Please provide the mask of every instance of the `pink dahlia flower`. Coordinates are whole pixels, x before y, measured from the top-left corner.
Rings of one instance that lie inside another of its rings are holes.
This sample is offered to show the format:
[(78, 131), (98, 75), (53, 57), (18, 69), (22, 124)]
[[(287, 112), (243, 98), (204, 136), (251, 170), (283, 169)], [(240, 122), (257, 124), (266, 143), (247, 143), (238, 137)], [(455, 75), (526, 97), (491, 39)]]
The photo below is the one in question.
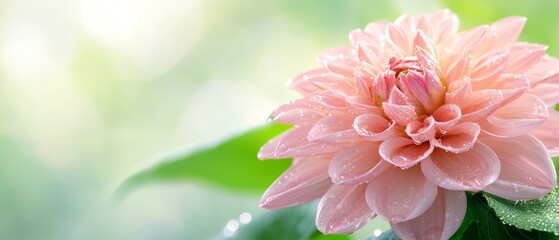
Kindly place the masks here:
[(259, 152), (259, 159), (294, 158), (293, 164), (264, 194), (261, 201), (263, 207), (273, 209), (301, 204), (321, 197), (316, 220), (317, 229), (325, 233), (351, 233), (378, 215), (390, 222), (394, 231), (403, 239), (446, 239), (453, 235), (462, 223), (466, 209), (465, 191), (483, 191), (511, 200), (539, 199), (556, 187), (556, 174), (551, 157), (559, 155), (559, 112), (554, 110), (559, 98), (559, 61), (545, 54), (546, 46), (516, 41), (526, 20), (522, 17), (511, 17), (466, 31), (458, 32), (459, 20), (452, 11), (446, 11), (415, 17), (403, 15), (394, 22), (373, 22), (363, 30), (353, 30), (349, 37), (352, 47), (326, 50), (317, 56), (323, 67), (300, 74), (290, 83), (290, 87), (301, 93), (304, 97), (280, 107), (272, 113), (272, 121), (294, 125), (292, 129), (270, 140)]

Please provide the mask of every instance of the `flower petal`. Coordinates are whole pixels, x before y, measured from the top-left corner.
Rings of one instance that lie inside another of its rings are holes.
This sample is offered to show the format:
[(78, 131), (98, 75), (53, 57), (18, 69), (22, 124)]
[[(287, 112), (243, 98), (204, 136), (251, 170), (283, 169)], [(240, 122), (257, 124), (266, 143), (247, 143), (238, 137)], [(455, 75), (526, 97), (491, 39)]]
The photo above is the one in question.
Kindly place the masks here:
[(350, 108), (350, 111), (356, 115), (369, 114), (375, 114), (380, 115), (381, 111), (379, 107), (374, 105), (374, 103), (369, 99), (364, 97), (358, 96), (351, 96), (345, 99)]
[[(420, 66), (424, 68), (424, 72), (426, 76), (431, 78), (426, 81), (428, 89), (440, 89), (440, 91), (433, 92), (441, 95), (445, 93), (443, 93), (443, 85), (439, 77), (443, 75), (439, 61), (436, 55), (431, 55), (428, 51), (420, 47), (416, 47), (416, 52)], [(431, 81), (435, 79), (437, 81)]]
[(430, 113), (434, 111), (443, 101), (443, 96), (444, 96), (442, 84), (437, 76), (431, 71), (427, 70), (423, 73), (409, 70), (406, 74), (402, 73), (398, 76), (400, 86), (409, 91), (410, 94), (409, 97), (414, 97), (411, 99), (414, 99), (423, 106), (426, 111)]
[(390, 93), (388, 101), (390, 103), (398, 105), (410, 105), (411, 103), (410, 99), (399, 89), (396, 87), (394, 87), (390, 92)]
[(503, 73), (497, 78), (487, 84), (479, 84), (475, 87), (487, 89), (497, 89), (501, 91), (503, 95), (502, 105), (506, 104), (512, 101), (530, 90), (530, 82), (528, 78), (522, 74)]
[(306, 98), (302, 98), (297, 100), (291, 101), (283, 105), (282, 105), (273, 111), (270, 115), (269, 119), (273, 119), (277, 116), (285, 112), (296, 110), (307, 109), (314, 110), (325, 113), (313, 99)]
[(340, 74), (347, 77), (353, 77), (353, 66), (357, 65), (355, 59), (356, 59), (356, 55), (353, 49), (349, 48), (339, 48), (333, 48), (325, 50), (318, 54), (317, 58), (321, 62), (323, 66), (329, 70), (334, 73)]
[(548, 47), (543, 45), (536, 44), (516, 43), (511, 49), (511, 59), (508, 64), (507, 72), (518, 73), (522, 73), (529, 69), (538, 62), (545, 53)]
[(375, 39), (371, 34), (367, 32), (360, 29), (355, 29), (357, 30), (352, 30), (349, 35), (349, 40), (351, 43), (353, 48), (357, 48), (361, 45), (366, 44), (376, 44)]
[(404, 126), (411, 122), (415, 121), (418, 117), (416, 112), (415, 111), (415, 107), (412, 105), (398, 105), (387, 102), (383, 102), (382, 107), (383, 105), (384, 112), (388, 118), (389, 118), (395, 122), (399, 125)]
[(414, 17), (406, 14), (404, 14), (396, 19), (394, 22), (397, 25), (403, 30), (403, 32), (407, 34), (408, 38), (412, 38), (411, 34), (416, 32), (416, 28), (415, 19)]
[(385, 100), (389, 98), (389, 95), (396, 84), (396, 81), (395, 72), (391, 70), (387, 70), (389, 71), (384, 71), (379, 74), (374, 80), (373, 83), (374, 94), (375, 94), (374, 98), (380, 98), (381, 100)]
[(525, 135), (513, 138), (497, 138), (493, 137), (485, 138), (480, 138), (480, 141), (487, 145), (496, 153), (500, 160), (501, 170), (499, 177), (494, 183), (484, 188), (483, 190), (501, 197), (511, 200), (525, 200), (539, 198), (551, 191), (555, 188), (557, 178), (555, 169), (551, 158), (547, 152), (545, 146), (533, 136), (529, 135)]
[(389, 23), (387, 26), (385, 35), (386, 35), (388, 42), (389, 43), (393, 45), (394, 49), (402, 49), (404, 53), (409, 53), (410, 51), (410, 43), (411, 43), (408, 37), (404, 31), (397, 25), (395, 24)]
[(341, 91), (333, 90), (331, 91), (322, 92), (321, 94), (313, 96), (312, 99), (324, 110), (331, 113), (348, 113), (348, 108), (347, 104), (345, 100), (347, 98), (347, 94)]
[(395, 137), (386, 140), (381, 143), (379, 150), (380, 156), (385, 160), (403, 169), (409, 168), (418, 163), (427, 157), (433, 151), (434, 147), (429, 141), (416, 145), (412, 140), (406, 137)]
[(538, 85), (538, 84), (546, 82), (551, 83), (559, 83), (559, 61), (555, 58), (546, 55), (541, 58), (539, 62), (526, 72), (525, 74), (530, 80), (532, 88)]
[(329, 167), (328, 172), (332, 180), (336, 184), (360, 184), (364, 182), (367, 182), (374, 178), (390, 165), (380, 157), (378, 149), (380, 144), (377, 142), (374, 143), (362, 144), (347, 148), (341, 151), (333, 157)]
[(367, 69), (366, 66), (355, 67), (354, 72), (355, 81), (357, 96), (368, 100), (372, 102), (371, 88), (373, 84), (373, 79), (376, 74), (371, 73), (370, 69)]
[(430, 113), (434, 112), (440, 105), (444, 104), (445, 90), (442, 81), (439, 77), (442, 74), (436, 74), (432, 71), (424, 71), (426, 85), (429, 93), (429, 101), (427, 105), (424, 105), (425, 109)]
[(428, 117), (422, 122), (418, 122), (420, 121), (413, 122), (407, 125), (405, 131), (410, 138), (417, 144), (419, 144), (429, 140), (435, 137), (436, 130), (435, 125), (435, 121), (432, 117)]
[(461, 55), (459, 59), (454, 62), (448, 69), (445, 76), (446, 80), (449, 85), (456, 81), (460, 80), (461, 79), (465, 76), (469, 69), (472, 59), (471, 55), (467, 54), (465, 55)]
[(269, 209), (277, 209), (302, 204), (313, 200), (322, 196), (332, 184), (328, 175), (327, 171), (330, 159), (320, 156), (300, 159), (280, 176), (276, 180), (266, 191), (262, 197), (260, 202), (260, 206)]
[(559, 84), (547, 83), (543, 83), (536, 86), (538, 87), (533, 88), (531, 92), (530, 93), (539, 97), (545, 102), (548, 107), (552, 108), (557, 104), (559, 103)]
[(377, 215), (370, 209), (365, 200), (366, 185), (349, 186), (337, 185), (333, 185), (326, 193), (319, 203), (316, 221), (316, 225), (319, 230), (326, 234), (332, 233), (343, 234), (352, 233), (366, 224), (371, 219)]
[[(425, 58), (429, 63), (436, 64), (436, 58), (437, 54), (435, 48), (430, 38), (426, 36), (424, 32), (420, 30), (418, 30), (414, 39), (413, 46), (417, 49), (415, 49), (417, 53), (415, 54), (423, 54)], [(436, 67), (434, 65), (428, 64), (428, 66), (432, 67)]]
[(324, 91), (329, 90), (341, 89), (348, 92), (351, 88), (347, 81), (346, 77), (335, 73), (333, 73), (324, 68), (320, 68), (302, 73), (297, 76), (289, 83), (289, 87), (299, 92), (305, 96), (316, 94)]
[(471, 80), (468, 76), (464, 76), (464, 77), (454, 81), (449, 84), (448, 91), (445, 98), (445, 103), (450, 104), (457, 104), (463, 101), (468, 96), (472, 93), (472, 85)]
[(367, 25), (363, 31), (369, 33), (373, 38), (380, 39), (375, 43), (380, 44), (382, 38), (383, 40), (385, 36), (385, 30), (389, 22), (385, 21), (376, 21), (378, 22), (374, 22), (367, 24)]
[(457, 123), (461, 117), (461, 111), (459, 107), (457, 105), (453, 104), (445, 104), (437, 109), (433, 114), (432, 117), (434, 118), (435, 122), (435, 126), (439, 131), (444, 132), (445, 132)]
[(559, 112), (555, 111), (549, 111), (549, 118), (541, 125), (530, 133), (539, 139), (548, 149), (549, 153), (553, 156), (559, 156), (559, 138), (557, 137), (559, 134)]
[(503, 96), (502, 91), (489, 89), (485, 90), (474, 91), (469, 95), (465, 97), (461, 102), (454, 103), (461, 107), (462, 115), (461, 122), (474, 122), (487, 117), (492, 114), (495, 110), (499, 108), (503, 100)]
[(271, 120), (275, 122), (288, 124), (295, 125), (312, 125), (325, 116), (325, 114), (321, 112), (316, 110), (304, 109), (298, 109), (280, 113), (278, 116), (272, 118)]
[(340, 144), (319, 143), (321, 142), (313, 143), (309, 142), (308, 137), (308, 133), (310, 129), (310, 126), (298, 126), (300, 127), (295, 127), (277, 136), (266, 143), (260, 150), (258, 154), (258, 159), (276, 159), (296, 157), (312, 156), (327, 153), (338, 152), (341, 148)]
[(458, 154), (447, 152), (441, 149), (435, 149), (431, 155), (421, 163), (421, 168), (427, 179), (443, 188), (451, 190), (456, 190), (479, 191), (496, 180), (500, 170), (499, 157), (487, 146), (479, 142), (469, 151)]
[(334, 115), (323, 118), (316, 122), (310, 130), (308, 134), (308, 139), (312, 142), (339, 143), (350, 143), (362, 141), (358, 134), (357, 134), (353, 128), (353, 118), (349, 116), (343, 115)]
[[(469, 51), (472, 48), (479, 44), (480, 41), (486, 37), (489, 31), (489, 26), (485, 25), (482, 25), (460, 33), (455, 49), (463, 50), (464, 53)], [(464, 54), (465, 57), (469, 54)]]
[(475, 143), (478, 136), (481, 130), (480, 126), (476, 123), (470, 122), (465, 122), (452, 127), (441, 136), (437, 139), (432, 139), (432, 143), (437, 147), (449, 152), (456, 153), (460, 153), (468, 151), (472, 148)]
[(470, 74), (473, 82), (478, 81), (482, 82), (494, 79), (496, 78), (505, 71), (508, 63), (509, 53), (505, 51), (506, 52), (489, 53), (484, 56), (476, 63), (475, 63), (471, 73)]
[(390, 224), (395, 233), (402, 239), (449, 239), (460, 227), (466, 213), (467, 203), (465, 192), (461, 191), (452, 191), (440, 188), (439, 187), (436, 199), (431, 206), (426, 212), (414, 219), (399, 223), (392, 223)]
[(456, 34), (458, 30), (460, 22), (458, 16), (453, 12), (447, 9), (426, 16), (432, 24), (434, 42), (443, 42), (447, 40)]
[(415, 18), (416, 22), (416, 28), (418, 31), (420, 30), (424, 32), (427, 37), (432, 36), (433, 34), (432, 24), (431, 23), (429, 19), (425, 16), (419, 16)]
[(395, 129), (395, 123), (393, 122), (391, 123), (381, 116), (376, 114), (364, 114), (355, 118), (353, 125), (353, 127), (358, 134), (364, 139), (371, 141), (382, 141), (391, 137), (396, 136), (401, 133)]
[(373, 181), (368, 184), (366, 195), (366, 199), (368, 204), (374, 212), (391, 222), (396, 223), (404, 222), (417, 217), (426, 211), (432, 204), (435, 199), (437, 192), (437, 187), (424, 177), (419, 167), (415, 167), (404, 170), (397, 168), (389, 168)]
[(518, 38), (522, 30), (527, 19), (524, 17), (513, 16), (511, 17), (504, 18), (496, 22), (491, 25), (491, 29), (494, 34), (495, 38), (491, 46), (503, 49), (508, 47), (512, 45)]
[(545, 102), (538, 97), (530, 94), (524, 94), (507, 105), (500, 108), (486, 119), (480, 122), (481, 127), (486, 131), (494, 135), (502, 137), (514, 137), (524, 135), (529, 133), (534, 129), (541, 125), (544, 121), (548, 119), (549, 114)]

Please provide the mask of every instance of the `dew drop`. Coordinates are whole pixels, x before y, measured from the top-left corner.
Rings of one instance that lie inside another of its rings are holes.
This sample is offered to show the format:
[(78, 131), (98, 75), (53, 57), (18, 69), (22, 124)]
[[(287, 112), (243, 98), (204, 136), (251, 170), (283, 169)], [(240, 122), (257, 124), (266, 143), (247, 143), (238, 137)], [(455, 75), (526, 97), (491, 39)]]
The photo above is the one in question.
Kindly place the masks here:
[(242, 212), (239, 218), (240, 223), (245, 224), (247, 224), (251, 222), (252, 220), (252, 216), (251, 214), (247, 212), (243, 212), (243, 214)]
[(473, 181), (477, 184), (475, 185), (481, 186), (482, 185), (480, 181), (476, 179)]
[(237, 220), (231, 219), (233, 220), (229, 220), (227, 224), (224, 228), (223, 231), (224, 235), (229, 236), (231, 236), (238, 230), (239, 226), (239, 222)]

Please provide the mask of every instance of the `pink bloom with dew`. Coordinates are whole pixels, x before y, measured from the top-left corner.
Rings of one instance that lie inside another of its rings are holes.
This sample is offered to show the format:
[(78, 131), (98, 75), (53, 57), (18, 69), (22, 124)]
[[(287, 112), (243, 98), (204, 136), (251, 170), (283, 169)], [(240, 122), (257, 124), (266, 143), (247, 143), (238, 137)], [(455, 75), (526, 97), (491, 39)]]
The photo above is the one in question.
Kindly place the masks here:
[(293, 165), (271, 185), (262, 198), (260, 206), (272, 209), (288, 207), (320, 198), (316, 222), (318, 229), (324, 233), (352, 233), (378, 215), (390, 222), (392, 228), (402, 239), (446, 239), (452, 236), (460, 226), (466, 210), (466, 191), (483, 191), (511, 200), (539, 199), (556, 187), (556, 174), (551, 157), (559, 155), (559, 112), (554, 110), (559, 98), (559, 61), (545, 54), (546, 46), (516, 41), (526, 20), (522, 17), (511, 17), (458, 33), (459, 20), (453, 12), (447, 10), (416, 17), (404, 15), (393, 22), (373, 22), (364, 29), (352, 31), (349, 37), (352, 47), (328, 49), (317, 56), (323, 67), (302, 73), (289, 84), (304, 97), (279, 107), (272, 114), (272, 121), (294, 125), (292, 129), (270, 140), (259, 152), (260, 159), (294, 158)]

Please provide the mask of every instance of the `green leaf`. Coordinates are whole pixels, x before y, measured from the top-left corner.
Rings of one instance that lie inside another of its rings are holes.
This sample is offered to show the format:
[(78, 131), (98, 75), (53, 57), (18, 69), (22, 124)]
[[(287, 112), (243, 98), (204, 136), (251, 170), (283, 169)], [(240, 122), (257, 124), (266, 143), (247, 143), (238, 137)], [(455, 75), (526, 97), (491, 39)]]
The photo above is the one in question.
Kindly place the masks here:
[(308, 204), (277, 210), (268, 211), (254, 219), (248, 224), (240, 226), (238, 230), (230, 237), (225, 239), (233, 240), (237, 239), (241, 240), (276, 239), (308, 239), (318, 232), (315, 225), (315, 220), (317, 204), (316, 201)]
[(374, 236), (369, 238), (368, 240), (400, 240), (400, 239), (395, 233), (392, 229), (389, 229), (378, 236)]
[(483, 194), (474, 194), (469, 198), (472, 202), (473, 209), (472, 209), (476, 216), (474, 221), (470, 223), (460, 239), (516, 239), (520, 240), (541, 239), (558, 239), (555, 235), (550, 233), (537, 231), (528, 231), (517, 228), (513, 226), (503, 224), (488, 205), (486, 199), (481, 196)]
[(174, 155), (162, 159), (155, 164), (136, 173), (126, 179), (117, 189), (117, 196), (122, 196), (135, 187), (153, 182), (170, 181), (201, 181), (236, 190), (261, 192), (265, 189), (284, 171), (289, 167), (291, 161), (273, 160), (264, 162), (257, 159), (257, 153), (262, 145), (273, 137), (289, 128), (287, 125), (269, 124), (262, 127), (254, 129), (215, 145), (184, 153)]
[(521, 229), (530, 230), (531, 229), (559, 234), (559, 193), (557, 187), (555, 190), (540, 199), (537, 199), (525, 201), (512, 201), (488, 194), (484, 194), (490, 207), (495, 211), (497, 216), (504, 222)]
[(351, 235), (337, 234), (331, 234), (325, 235), (319, 231), (317, 229), (317, 232), (312, 236), (311, 236), (310, 240), (349, 240), (353, 239), (349, 236)]

